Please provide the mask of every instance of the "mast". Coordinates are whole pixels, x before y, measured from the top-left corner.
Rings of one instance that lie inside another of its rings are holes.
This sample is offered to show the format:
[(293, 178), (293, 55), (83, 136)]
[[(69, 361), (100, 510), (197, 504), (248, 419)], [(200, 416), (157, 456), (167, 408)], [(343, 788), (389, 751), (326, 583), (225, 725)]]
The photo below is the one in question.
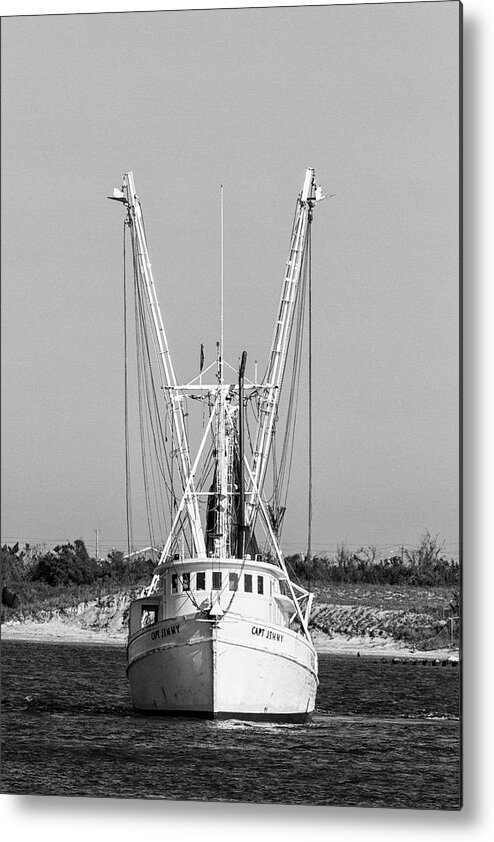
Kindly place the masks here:
[(148, 251), (140, 203), (136, 194), (133, 173), (129, 172), (123, 175), (123, 192), (115, 190), (113, 198), (124, 202), (128, 210), (128, 220), (131, 228), (135, 262), (139, 271), (139, 275), (143, 282), (155, 332), (158, 350), (158, 358), (165, 388), (163, 390), (168, 406), (177, 443), (178, 464), (184, 497), (184, 502), (190, 525), (194, 547), (198, 557), (206, 557), (206, 550), (197, 497), (195, 491), (190, 454), (185, 424), (184, 397), (178, 386), (166, 336), (163, 320), (156, 293), (150, 258)]
[(229, 557), (231, 548), (230, 536), (231, 518), (231, 452), (231, 440), (230, 431), (227, 427), (226, 400), (229, 385), (220, 384), (218, 393), (217, 408), (217, 435), (216, 446), (217, 470), (216, 474), (217, 482), (217, 494), (216, 498), (217, 514), (217, 530), (215, 540), (215, 556), (220, 557)]
[[(273, 335), (268, 367), (260, 396), (259, 417), (252, 462), (252, 473), (249, 491), (256, 492), (260, 496), (263, 487), (279, 404), (280, 393), (285, 369), (298, 289), (306, 250), (309, 226), (312, 219), (312, 210), (315, 202), (322, 198), (320, 188), (316, 186), (314, 168), (307, 168), (303, 188), (298, 200), (291, 238), (290, 248)], [(254, 493), (247, 494), (246, 517), (246, 526), (252, 529), (259, 503)]]

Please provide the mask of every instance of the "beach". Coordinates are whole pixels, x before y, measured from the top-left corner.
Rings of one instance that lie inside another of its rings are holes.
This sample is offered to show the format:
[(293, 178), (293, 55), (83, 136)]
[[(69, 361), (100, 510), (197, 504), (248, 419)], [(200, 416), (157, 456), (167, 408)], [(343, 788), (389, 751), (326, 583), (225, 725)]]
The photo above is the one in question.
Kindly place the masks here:
[[(458, 649), (443, 648), (434, 650), (420, 651), (390, 638), (373, 638), (369, 636), (351, 637), (340, 634), (330, 635), (316, 629), (311, 634), (317, 653), (361, 657), (410, 659), (440, 661), (459, 659)], [(126, 630), (85, 629), (68, 621), (54, 618), (44, 622), (26, 621), (20, 622), (10, 621), (1, 626), (1, 639), (27, 642), (74, 643), (89, 645), (111, 645), (125, 647), (127, 640)]]

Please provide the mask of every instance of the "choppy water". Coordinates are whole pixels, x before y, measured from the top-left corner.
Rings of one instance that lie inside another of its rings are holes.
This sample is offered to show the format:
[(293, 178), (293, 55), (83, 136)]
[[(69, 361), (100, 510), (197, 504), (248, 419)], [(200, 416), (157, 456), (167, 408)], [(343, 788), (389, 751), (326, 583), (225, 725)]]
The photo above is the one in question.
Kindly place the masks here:
[(2, 793), (155, 798), (292, 804), (457, 809), (460, 805), (459, 668), (381, 662), (365, 658), (320, 656), (320, 684), (315, 718), (310, 725), (292, 725), (210, 721), (168, 717), (145, 718), (132, 712), (125, 673), (125, 649), (120, 647), (2, 642)]

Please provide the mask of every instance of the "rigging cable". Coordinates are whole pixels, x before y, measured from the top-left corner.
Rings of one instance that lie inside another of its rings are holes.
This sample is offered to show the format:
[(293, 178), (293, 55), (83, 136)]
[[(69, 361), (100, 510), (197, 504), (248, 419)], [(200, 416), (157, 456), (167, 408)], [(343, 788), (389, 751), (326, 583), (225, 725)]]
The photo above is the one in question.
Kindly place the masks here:
[(131, 482), (130, 459), (129, 436), (128, 399), (128, 359), (127, 336), (127, 290), (126, 267), (126, 230), (128, 223), (128, 219), (124, 221), (123, 238), (123, 310), (124, 332), (124, 421), (125, 455), (126, 493), (126, 517), (127, 539), (127, 547), (128, 555), (130, 555), (133, 549), (132, 530), (132, 503)]
[(142, 328), (140, 306), (139, 273), (135, 259), (134, 262), (135, 302), (135, 318), (137, 365), (138, 403), (139, 417), (139, 426), (141, 445), (144, 495), (148, 527), (151, 544), (155, 545), (152, 521), (151, 504), (149, 489), (149, 483), (146, 459), (146, 436), (144, 406), (144, 380), (145, 376), (144, 371), (143, 346)]
[[(144, 333), (148, 363), (156, 417), (159, 429), (159, 440), (163, 447), (168, 474), (170, 481), (169, 486), (164, 475), (163, 462), (159, 458), (158, 450), (156, 448), (156, 453), (161, 474), (168, 492), (172, 497), (170, 512), (177, 503), (176, 495), (173, 485), (173, 473), (170, 467), (166, 445), (167, 437), (163, 430), (156, 392), (155, 379), (151, 362), (151, 357), (149, 349), (149, 341), (144, 319)], [(141, 306), (145, 309), (149, 322), (152, 323), (152, 317), (149, 302), (146, 295), (144, 302)], [(170, 409), (168, 407), (165, 419), (165, 425), (167, 424), (173, 435), (173, 419), (169, 418)], [(156, 360), (159, 358), (159, 350), (156, 344), (154, 331), (150, 331)], [(165, 397), (165, 391), (167, 387), (163, 379), (161, 367), (158, 370), (160, 383)], [(147, 236), (144, 215), (141, 207), (141, 215), (145, 242), (147, 248)]]
[[(178, 503), (174, 485), (174, 467), (176, 455), (174, 442), (175, 434), (175, 429), (173, 419), (173, 414), (175, 411), (172, 400), (172, 405), (167, 410), (167, 414), (165, 418), (165, 424), (168, 423), (171, 436), (171, 450), (169, 455), (165, 443), (167, 440), (166, 433), (164, 436), (160, 421), (160, 430), (170, 482), (170, 486), (165, 482), (169, 494), (170, 512), (169, 510), (170, 522), (170, 527), (173, 522)], [(184, 413), (184, 428), (185, 436), (188, 437), (188, 411)], [(141, 208), (143, 230), (145, 242), (147, 248), (147, 235), (144, 215)], [(160, 378), (163, 391), (167, 388), (163, 381), (160, 368)], [(153, 332), (152, 336), (155, 353), (157, 353)], [(184, 522), (182, 517), (179, 522), (183, 526)], [(186, 536), (185, 538), (189, 550), (189, 543)], [(163, 476), (163, 471), (160, 465), (161, 472)], [(179, 469), (179, 475), (182, 475)], [(158, 410), (158, 418), (160, 418)]]
[[(298, 211), (300, 204), (300, 198), (298, 198), (295, 207), (292, 223), (292, 232), (290, 236), (290, 242), (289, 247), (291, 248), (292, 239), (293, 235), (293, 229), (294, 229)], [(271, 363), (271, 360), (269, 356), (266, 368), (262, 379), (260, 382), (265, 385), (267, 377)]]
[[(169, 486), (165, 474), (164, 465), (165, 463), (170, 475), (170, 472), (166, 451), (165, 440), (157, 398), (156, 389), (150, 350), (146, 316), (145, 300), (143, 301), (141, 292), (139, 290), (139, 300), (142, 340), (141, 340), (145, 353), (146, 368), (143, 367), (147, 414), (147, 418), (154, 448), (153, 455), (151, 449), (149, 445), (151, 465), (156, 464), (159, 495), (159, 502), (156, 487), (155, 473), (152, 469), (153, 483), (155, 490), (155, 502), (159, 524), (161, 528), (162, 517), (160, 513), (164, 513), (165, 507), (162, 491), (163, 484), (168, 494), (173, 494), (173, 489)], [(158, 482), (161, 476), (162, 482)], [(154, 346), (155, 354), (157, 348)]]
[[(291, 380), (284, 436), (278, 474), (275, 478), (273, 497), (277, 506), (286, 507), (287, 498), (293, 460), (295, 433), (298, 411), (298, 398), (300, 386), (301, 368), (301, 360), (303, 341), (306, 294), (307, 286), (307, 259), (304, 259), (303, 272), (297, 298), (297, 310), (295, 320), (295, 341), (293, 355)], [(281, 535), (281, 525), (280, 523), (279, 535)]]
[[(155, 379), (151, 358), (149, 338), (147, 329), (148, 319), (151, 319), (147, 298), (142, 296), (141, 279), (137, 258), (135, 236), (132, 241), (134, 256), (134, 268), (136, 296), (136, 306), (139, 312), (136, 321), (139, 328), (138, 335), (139, 412), (140, 418), (141, 446), (143, 450), (143, 474), (146, 508), (151, 544), (155, 543), (153, 533), (154, 528), (146, 458), (150, 460), (151, 478), (154, 490), (153, 500), (157, 515), (158, 527), (161, 533), (161, 517), (160, 512), (164, 512), (164, 503), (162, 493), (162, 484), (158, 481), (159, 501), (156, 486), (156, 480), (160, 476), (169, 496), (170, 508), (170, 519), (173, 520), (173, 510), (178, 506), (173, 484), (173, 466), (174, 462), (173, 443), (173, 427), (167, 415), (165, 421), (171, 427), (172, 439), (172, 454), (169, 460), (166, 444), (167, 439), (163, 429), (156, 391)], [(188, 516), (179, 518), (179, 529), (184, 536), (187, 547), (190, 554), (189, 541), (184, 528)], [(153, 333), (151, 333), (155, 353), (157, 357), (157, 350)], [(166, 463), (170, 484), (168, 484), (164, 468)], [(153, 466), (156, 462), (158, 470), (157, 478)], [(154, 460), (151, 439), (154, 446)], [(165, 388), (160, 376), (163, 390)]]
[(308, 260), (308, 278), (307, 282), (308, 288), (308, 538), (306, 559), (307, 563), (310, 559), (311, 550), (313, 502), (312, 453), (312, 294), (311, 271), (311, 225), (310, 225), (312, 210), (309, 217), (308, 236), (308, 250), (307, 254)]
[[(162, 433), (159, 414), (157, 407), (153, 373), (147, 329), (146, 312), (142, 294), (141, 277), (136, 258), (134, 264), (136, 337), (139, 413), (144, 491), (149, 535), (152, 546), (156, 544), (154, 532), (155, 526), (153, 519), (153, 504), (156, 511), (156, 520), (162, 544), (163, 542), (162, 515), (164, 508), (162, 484), (159, 480), (160, 473), (167, 490), (168, 488), (161, 461), (158, 443), (162, 444)], [(151, 499), (147, 460), (149, 460), (150, 475), (154, 493), (152, 500)], [(160, 428), (161, 436), (156, 432), (156, 422)], [(151, 439), (154, 446), (154, 452), (151, 446)], [(158, 476), (155, 474), (158, 467)]]

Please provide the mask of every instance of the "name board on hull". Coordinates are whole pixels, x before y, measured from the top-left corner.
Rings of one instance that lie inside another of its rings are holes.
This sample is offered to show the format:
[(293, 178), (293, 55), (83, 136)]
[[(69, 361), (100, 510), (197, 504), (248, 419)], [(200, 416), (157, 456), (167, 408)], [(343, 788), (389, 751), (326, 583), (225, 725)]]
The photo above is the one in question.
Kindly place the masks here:
[(176, 624), (172, 625), (153, 630), (150, 635), (152, 641), (168, 637), (172, 635), (178, 634), (180, 629), (180, 624)]
[(259, 637), (261, 637), (266, 640), (273, 640), (277, 642), (283, 642), (284, 635), (280, 633), (258, 626), (252, 626), (251, 631), (252, 635)]

